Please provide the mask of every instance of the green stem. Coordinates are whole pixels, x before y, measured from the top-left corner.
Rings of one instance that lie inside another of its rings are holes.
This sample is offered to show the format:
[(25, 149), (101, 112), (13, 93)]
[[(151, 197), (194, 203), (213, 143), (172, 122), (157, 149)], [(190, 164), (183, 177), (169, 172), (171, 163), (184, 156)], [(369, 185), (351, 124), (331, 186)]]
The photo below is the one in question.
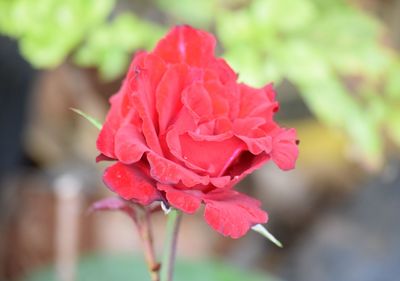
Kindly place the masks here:
[(160, 281), (172, 281), (173, 276), (173, 272), (176, 252), (177, 242), (179, 227), (182, 215), (180, 211), (172, 209), (168, 215), (166, 239), (165, 243), (164, 252), (162, 260), (160, 276)]

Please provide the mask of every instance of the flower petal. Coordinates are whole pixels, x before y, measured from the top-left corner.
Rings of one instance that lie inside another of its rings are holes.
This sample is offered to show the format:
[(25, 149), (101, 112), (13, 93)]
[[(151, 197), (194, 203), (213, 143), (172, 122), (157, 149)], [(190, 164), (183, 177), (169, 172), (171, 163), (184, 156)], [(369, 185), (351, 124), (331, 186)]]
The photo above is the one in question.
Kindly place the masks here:
[(126, 124), (119, 129), (115, 136), (115, 153), (118, 160), (125, 164), (131, 164), (136, 162), (140, 160), (144, 152), (148, 151), (150, 149), (146, 145), (142, 134), (138, 130), (136, 126), (130, 124)]
[(211, 98), (212, 108), (213, 114), (215, 118), (223, 116), (228, 116), (229, 110), (229, 101), (232, 100), (231, 93), (232, 95), (233, 89), (230, 88), (225, 86), (218, 81), (214, 80), (213, 81), (209, 81), (205, 83), (204, 84), (204, 88), (208, 91), (209, 95)]
[(201, 30), (197, 30), (189, 26), (177, 26), (170, 31), (165, 38), (160, 41), (155, 48), (154, 53), (159, 56), (167, 62), (172, 64), (179, 63), (185, 63), (194, 66), (204, 66), (208, 64), (211, 59), (212, 61), (215, 45), (215, 38), (210, 34)]
[(136, 91), (136, 93), (131, 97), (135, 105), (135, 109), (136, 109), (142, 121), (142, 132), (145, 137), (147, 145), (153, 150), (162, 155), (162, 151), (157, 134), (151, 115), (151, 113), (148, 106), (143, 98), (144, 95), (147, 95), (144, 93), (138, 94), (139, 91), (146, 91), (142, 89)]
[(225, 172), (224, 175), (230, 175), (233, 179), (230, 184), (231, 187), (239, 182), (248, 175), (257, 169), (258, 169), (263, 165), (271, 158), (270, 155), (264, 152), (256, 156), (246, 150), (245, 152), (242, 152), (240, 156), (236, 158), (236, 159)]
[(182, 93), (182, 102), (191, 113), (195, 120), (207, 120), (212, 112), (212, 102), (208, 93), (200, 83), (194, 83), (186, 88)]
[(240, 94), (240, 105), (239, 118), (256, 117), (263, 117), (267, 121), (271, 120), (274, 112), (278, 109), (278, 103), (274, 99), (274, 92), (272, 86), (268, 85), (261, 89), (254, 88), (243, 84), (239, 84)]
[(126, 200), (132, 200), (141, 204), (147, 205), (156, 200), (160, 199), (160, 195), (154, 185), (153, 181), (145, 175), (142, 172), (136, 165), (126, 165), (119, 162), (107, 168), (104, 173), (103, 178), (104, 183), (114, 192), (118, 194), (121, 197)]
[(157, 154), (150, 152), (147, 154), (147, 158), (150, 165), (150, 172), (151, 176), (159, 182), (163, 184), (176, 184), (182, 181), (183, 185), (190, 188), (196, 185), (208, 185), (210, 181), (209, 176), (201, 176), (190, 170)]
[(273, 142), (273, 146), (271, 154), (273, 160), (280, 169), (284, 170), (289, 170), (294, 168), (298, 155), (299, 151), (296, 142), (297, 138), (295, 129), (280, 129), (279, 133), (274, 137)]
[(272, 137), (262, 130), (258, 128), (261, 125), (266, 122), (263, 118), (259, 117), (251, 117), (243, 119), (236, 119), (233, 125), (233, 129), (236, 136), (246, 143), (248, 149), (252, 154), (257, 155), (264, 151), (265, 152), (270, 153), (272, 146)]
[(202, 193), (199, 191), (184, 191), (176, 189), (169, 185), (158, 184), (157, 186), (159, 190), (162, 190), (166, 192), (166, 196), (168, 203), (174, 207), (187, 213), (192, 214), (196, 212), (199, 208), (201, 204), (202, 199)]
[(260, 223), (266, 223), (268, 219), (267, 213), (260, 209), (260, 202), (257, 200), (248, 196), (235, 191), (231, 189), (217, 189), (203, 196), (203, 199), (206, 205), (204, 217), (208, 224), (214, 229), (224, 235), (234, 238), (239, 238), (246, 234), (249, 229), (253, 226)]
[(101, 130), (96, 142), (97, 149), (104, 155), (111, 158), (115, 158), (114, 143), (115, 135), (117, 131), (123, 122), (123, 117), (120, 109), (124, 106), (124, 102), (126, 103), (123, 96), (126, 89), (126, 83), (124, 83), (119, 92), (111, 97), (110, 100), (111, 107), (107, 115), (106, 120)]
[(224, 59), (220, 58), (218, 58), (211, 62), (212, 63), (208, 66), (216, 70), (218, 74), (219, 78), (220, 81), (224, 84), (228, 84), (234, 82), (236, 82), (237, 78), (237, 75)]
[[(215, 138), (212, 140), (196, 140), (192, 135), (185, 133), (180, 136), (180, 143), (182, 158), (207, 171), (210, 176), (219, 176), (223, 171), (239, 154), (245, 147), (243, 142), (237, 138), (233, 136), (226, 138), (219, 139)], [(222, 138), (225, 135), (221, 135)]]
[(135, 56), (134, 60), (131, 65), (128, 75), (126, 79), (130, 88), (126, 96), (128, 97), (131, 102), (131, 107), (129, 107), (128, 112), (134, 111), (140, 117), (141, 121), (142, 132), (146, 140), (148, 147), (158, 153), (162, 154), (161, 146), (160, 145), (157, 134), (158, 129), (157, 114), (155, 106), (155, 90), (161, 77), (165, 70), (165, 66), (161, 59), (154, 55), (142, 52)]
[(174, 116), (179, 112), (182, 106), (181, 99), (181, 92), (183, 89), (186, 76), (188, 71), (187, 66), (182, 64), (177, 64), (179, 65), (174, 65), (168, 68), (161, 80), (157, 88), (156, 93), (156, 108), (158, 113), (159, 119), (158, 121), (160, 134), (163, 134), (166, 130)]

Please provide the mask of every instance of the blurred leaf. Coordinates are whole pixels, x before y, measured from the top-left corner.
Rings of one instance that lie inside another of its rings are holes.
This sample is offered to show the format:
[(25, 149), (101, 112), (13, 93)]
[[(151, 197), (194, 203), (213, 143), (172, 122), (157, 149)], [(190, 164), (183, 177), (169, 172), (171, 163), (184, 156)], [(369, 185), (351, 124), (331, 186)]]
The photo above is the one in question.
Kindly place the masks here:
[(1, 9), (0, 32), (7, 34), (9, 36), (18, 38), (22, 54), (36, 67), (40, 68), (45, 67), (54, 67), (62, 62), (65, 58), (80, 42), (87, 33), (100, 23), (105, 20), (111, 11), (115, 4), (114, 0), (88, 0), (84, 1), (78, 0), (66, 0), (62, 1), (42, 0), (31, 1), (29, 0), (1, 0), (0, 5)]
[(101, 77), (106, 80), (113, 80), (123, 75), (127, 70), (131, 57), (135, 50), (140, 49), (150, 49), (161, 36), (163, 30), (150, 23), (142, 21), (134, 16), (133, 14), (123, 13), (114, 18), (112, 22), (103, 24), (91, 33), (82, 47), (78, 49), (74, 57), (75, 62), (79, 65), (87, 67), (98, 67)]

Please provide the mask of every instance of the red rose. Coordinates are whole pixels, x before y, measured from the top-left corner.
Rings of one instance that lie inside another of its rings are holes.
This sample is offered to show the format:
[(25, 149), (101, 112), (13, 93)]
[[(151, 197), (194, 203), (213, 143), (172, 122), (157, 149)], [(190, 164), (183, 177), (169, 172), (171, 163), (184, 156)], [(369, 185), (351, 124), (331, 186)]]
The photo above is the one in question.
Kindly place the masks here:
[(253, 225), (267, 222), (267, 213), (261, 210), (259, 201), (233, 190), (236, 183), (271, 159), (283, 170), (293, 169), (298, 154), (295, 129), (282, 129), (273, 120), (273, 114), (278, 110), (278, 103), (274, 100), (275, 92), (270, 84), (259, 90), (237, 82), (237, 76), (224, 60), (214, 56), (215, 40), (211, 34), (185, 26), (180, 26), (175, 28), (149, 53), (143, 52), (136, 55), (120, 90), (110, 99), (111, 107), (97, 141), (97, 147), (101, 154), (98, 158), (118, 161), (106, 169), (103, 179), (106, 185), (124, 199), (145, 205), (158, 200), (188, 213), (195, 213), (203, 202), (205, 206), (205, 219), (210, 226), (222, 234), (236, 238), (243, 236)]

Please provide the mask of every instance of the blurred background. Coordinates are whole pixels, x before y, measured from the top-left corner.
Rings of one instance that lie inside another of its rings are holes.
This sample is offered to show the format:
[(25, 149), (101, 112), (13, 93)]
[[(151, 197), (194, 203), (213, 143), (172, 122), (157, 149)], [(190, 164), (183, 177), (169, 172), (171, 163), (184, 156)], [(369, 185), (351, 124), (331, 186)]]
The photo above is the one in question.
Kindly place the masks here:
[[(283, 172), (270, 163), (243, 182), (240, 188), (261, 200), (270, 217), (268, 229), (284, 243), (281, 250), (253, 232), (237, 241), (222, 237), (209, 229), (200, 214), (184, 217), (179, 244), (179, 263), (176, 280), (376, 281), (391, 281), (400, 279), (400, 55), (400, 0), (150, 0), (0, 0), (0, 280), (149, 280), (141, 258), (140, 242), (131, 221), (121, 213), (87, 214), (87, 209), (93, 202), (110, 194), (100, 181), (104, 165), (95, 164), (97, 129), (68, 109), (75, 107), (103, 121), (108, 107), (107, 98), (116, 92), (133, 54), (140, 49), (150, 50), (169, 28), (177, 24), (187, 24), (213, 32), (218, 39), (218, 54), (224, 57), (239, 74), (239, 79), (254, 86), (261, 86), (271, 81), (275, 82), (281, 107), (276, 119), (287, 126), (297, 128), (300, 140), (300, 157), (295, 171)], [(157, 251), (161, 251), (165, 219), (161, 213), (153, 218)]]

